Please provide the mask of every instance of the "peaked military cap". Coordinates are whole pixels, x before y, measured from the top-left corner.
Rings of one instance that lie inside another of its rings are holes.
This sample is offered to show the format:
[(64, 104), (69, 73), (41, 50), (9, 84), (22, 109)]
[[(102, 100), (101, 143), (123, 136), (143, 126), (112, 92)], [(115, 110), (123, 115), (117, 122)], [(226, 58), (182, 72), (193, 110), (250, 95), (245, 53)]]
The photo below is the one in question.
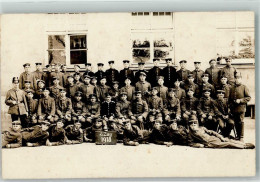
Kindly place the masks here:
[(13, 77), (12, 82), (13, 83), (19, 83), (19, 78), (17, 77)]
[(30, 66), (30, 63), (25, 63), (23, 66), (23, 67)]
[(186, 60), (183, 60), (179, 61), (179, 63), (187, 63), (187, 61)]
[(107, 64), (114, 64), (114, 61), (112, 60), (107, 62), (109, 63)]

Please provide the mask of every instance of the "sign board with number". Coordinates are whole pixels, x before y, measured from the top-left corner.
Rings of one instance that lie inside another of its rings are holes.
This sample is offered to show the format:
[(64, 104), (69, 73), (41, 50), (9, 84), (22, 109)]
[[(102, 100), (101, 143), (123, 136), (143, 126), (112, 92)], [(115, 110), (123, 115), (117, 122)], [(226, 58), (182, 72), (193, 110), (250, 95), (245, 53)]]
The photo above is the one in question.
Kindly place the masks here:
[(95, 137), (96, 141), (95, 139), (96, 142), (94, 142), (98, 145), (115, 145), (117, 142), (117, 135), (115, 131), (96, 131), (95, 133)]

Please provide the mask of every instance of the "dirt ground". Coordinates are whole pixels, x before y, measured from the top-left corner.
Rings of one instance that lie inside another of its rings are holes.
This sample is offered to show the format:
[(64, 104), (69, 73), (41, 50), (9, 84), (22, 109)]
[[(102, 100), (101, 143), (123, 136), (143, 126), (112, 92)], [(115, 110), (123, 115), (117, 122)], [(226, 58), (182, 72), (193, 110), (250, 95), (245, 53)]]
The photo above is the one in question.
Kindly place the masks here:
[[(103, 146), (86, 143), (70, 146), (68, 145), (53, 147), (46, 146), (31, 148), (26, 147), (14, 149), (2, 149), (2, 169), (4, 178), (61, 178), (59, 177), (67, 178), (114, 177), (182, 177), (187, 176), (194, 177), (203, 176), (207, 177), (218, 176), (254, 176), (255, 172), (255, 150), (221, 149), (200, 149), (182, 146), (175, 146), (169, 147), (156, 145), (152, 144), (135, 147), (124, 146), (121, 144), (110, 146), (109, 145)], [(255, 143), (255, 120), (246, 118), (245, 142)]]

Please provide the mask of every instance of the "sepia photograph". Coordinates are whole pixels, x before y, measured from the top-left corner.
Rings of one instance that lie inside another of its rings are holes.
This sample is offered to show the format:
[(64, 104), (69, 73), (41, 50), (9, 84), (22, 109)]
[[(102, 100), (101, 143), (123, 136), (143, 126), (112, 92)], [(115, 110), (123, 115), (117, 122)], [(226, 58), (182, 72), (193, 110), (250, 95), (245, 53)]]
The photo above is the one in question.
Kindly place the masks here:
[(226, 11), (221, 12), (171, 12), (73, 13), (17, 14), (4, 14), (0, 15), (1, 25), (1, 110), (2, 148), (2, 178), (7, 179), (48, 179), (71, 178), (132, 178), (165, 177), (254, 177), (256, 173), (255, 80), (255, 15), (253, 11)]

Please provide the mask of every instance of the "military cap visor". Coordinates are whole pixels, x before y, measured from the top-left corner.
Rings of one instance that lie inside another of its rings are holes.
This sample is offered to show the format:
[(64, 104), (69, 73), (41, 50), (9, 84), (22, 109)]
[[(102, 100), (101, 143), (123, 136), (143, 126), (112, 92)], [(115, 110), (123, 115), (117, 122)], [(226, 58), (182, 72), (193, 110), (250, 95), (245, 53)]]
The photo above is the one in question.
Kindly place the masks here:
[(94, 76), (93, 75), (92, 80), (97, 80), (97, 78), (98, 77)]
[(104, 64), (103, 63), (99, 63), (96, 65), (100, 66), (104, 66)]
[(30, 63), (25, 63), (23, 66), (23, 67), (30, 66)]
[(24, 83), (31, 83), (31, 81), (29, 80), (25, 80)]
[(62, 88), (61, 90), (60, 88), (60, 93), (65, 92), (66, 92), (66, 90)]
[(121, 91), (120, 96), (127, 96), (127, 93), (126, 92), (122, 92)]
[(145, 63), (141, 62), (139, 62), (138, 65), (145, 65)]
[(119, 82), (117, 81), (113, 81), (113, 84), (119, 84)]
[(37, 65), (42, 65), (42, 63), (34, 63)]
[(187, 61), (186, 60), (182, 60), (178, 63), (187, 63)]
[(173, 92), (173, 93), (177, 90), (173, 88), (169, 88), (168, 92), (171, 93), (169, 92)]
[(13, 120), (12, 125), (21, 125), (21, 122), (18, 120), (14, 121)]
[(209, 77), (209, 75), (208, 74), (204, 74), (203, 73), (202, 78), (205, 77)]
[(52, 80), (55, 81), (53, 80), (58, 80), (58, 78), (57, 77), (53, 77)]
[(123, 60), (123, 63), (130, 63), (130, 61), (128, 60)]
[(160, 79), (164, 80), (164, 77), (163, 76), (159, 76), (158, 79), (159, 81)]
[(19, 78), (17, 77), (13, 77), (12, 82), (13, 83), (17, 83), (15, 84), (19, 83)]
[(87, 79), (85, 78), (90, 79), (92, 78), (88, 75), (84, 75), (84, 79)]
[(216, 62), (216, 60), (214, 59), (212, 59), (208, 62), (210, 63), (214, 61)]
[(166, 62), (171, 61), (172, 61), (172, 58), (166, 58), (165, 60)]
[(201, 62), (199, 61), (195, 61), (194, 64), (201, 64)]
[(143, 75), (143, 76), (147, 76), (145, 72), (140, 72), (140, 76)]
[(88, 66), (91, 66), (91, 63), (87, 63), (84, 65)]
[(217, 94), (224, 94), (226, 92), (223, 90), (217, 90)]
[(154, 61), (152, 62), (158, 61), (160, 60), (156, 58), (152, 60)]
[(193, 78), (193, 76), (194, 75), (190, 74), (189, 73), (188, 78)]
[(111, 64), (114, 64), (114, 61), (110, 61), (107, 63)]
[(135, 95), (140, 94), (141, 94), (141, 91), (135, 91), (134, 95), (135, 93)]

